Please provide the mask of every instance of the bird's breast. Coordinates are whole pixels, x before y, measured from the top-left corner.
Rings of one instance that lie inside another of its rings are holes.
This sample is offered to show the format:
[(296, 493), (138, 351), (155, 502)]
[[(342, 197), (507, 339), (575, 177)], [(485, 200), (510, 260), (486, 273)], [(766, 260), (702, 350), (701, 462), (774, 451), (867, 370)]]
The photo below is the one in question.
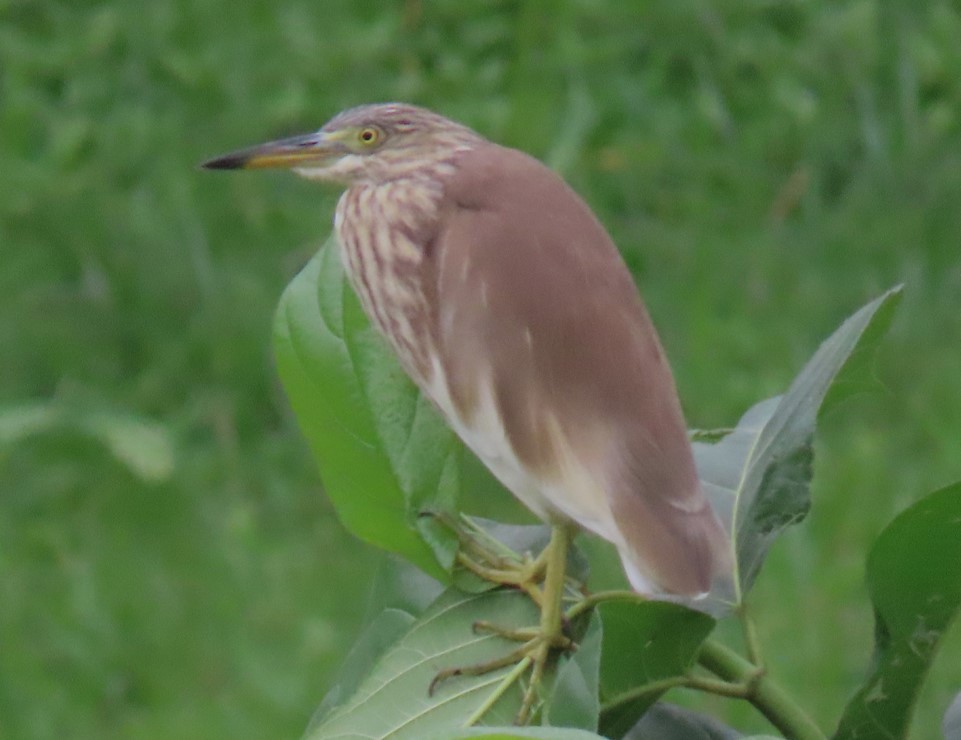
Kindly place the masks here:
[(335, 219), (335, 226), (345, 271), (369, 319), (391, 345), (404, 368), (419, 385), (428, 382), (433, 368), (433, 351), (429, 324), (430, 310), (423, 287), (422, 270), (424, 259), (425, 224), (437, 212), (433, 195), (402, 180), (376, 185), (355, 185), (345, 192), (338, 203)]

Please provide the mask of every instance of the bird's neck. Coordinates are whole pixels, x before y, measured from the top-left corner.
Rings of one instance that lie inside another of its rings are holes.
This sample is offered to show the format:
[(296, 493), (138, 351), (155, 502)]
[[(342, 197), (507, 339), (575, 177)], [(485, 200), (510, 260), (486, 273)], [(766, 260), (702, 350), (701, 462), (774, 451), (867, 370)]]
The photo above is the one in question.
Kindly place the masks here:
[(430, 327), (430, 318), (423, 287), (425, 249), (434, 236), (443, 192), (443, 178), (414, 176), (377, 183), (355, 183), (341, 196), (336, 209), (335, 226), (345, 270), (371, 322), (391, 344), (408, 373), (418, 382), (429, 383), (432, 372), (434, 350)]

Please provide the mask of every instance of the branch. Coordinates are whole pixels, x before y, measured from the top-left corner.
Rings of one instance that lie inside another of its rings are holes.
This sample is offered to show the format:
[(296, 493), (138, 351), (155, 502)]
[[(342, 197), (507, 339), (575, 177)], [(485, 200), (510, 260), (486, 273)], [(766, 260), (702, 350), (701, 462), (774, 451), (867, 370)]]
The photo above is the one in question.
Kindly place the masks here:
[[(617, 696), (604, 704), (601, 711), (607, 711), (650, 694), (659, 694), (673, 688), (686, 688), (727, 697), (744, 699), (752, 704), (780, 731), (790, 740), (826, 740), (826, 736), (807, 714), (784, 690), (768, 677), (762, 664), (760, 643), (752, 620), (743, 606), (737, 611), (745, 632), (745, 639), (751, 660), (747, 660), (720, 643), (709, 639), (702, 644), (697, 660), (701, 666), (717, 676), (720, 680), (689, 674), (662, 679), (633, 689)], [(602, 591), (578, 601), (565, 614), (569, 620), (607, 601), (647, 601), (644, 597), (632, 591)]]
[(727, 682), (743, 685), (744, 689), (743, 698), (753, 704), (779, 731), (792, 740), (825, 740), (826, 736), (813, 721), (789, 695), (760, 669), (725, 646), (713, 640), (707, 640), (702, 645), (698, 658), (698, 663)]

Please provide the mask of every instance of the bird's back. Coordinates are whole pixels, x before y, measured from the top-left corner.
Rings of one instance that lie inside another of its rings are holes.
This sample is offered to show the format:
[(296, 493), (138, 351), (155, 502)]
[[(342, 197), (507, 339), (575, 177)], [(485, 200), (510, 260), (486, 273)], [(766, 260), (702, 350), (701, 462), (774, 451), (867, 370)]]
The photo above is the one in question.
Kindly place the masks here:
[(489, 143), (462, 155), (446, 185), (440, 207), (442, 227), (429, 246), (423, 277), (437, 296), (432, 333), (446, 387), (428, 389), (461, 435), (512, 491), (543, 517), (573, 520), (615, 543), (634, 587), (690, 595), (706, 591), (725, 558), (724, 534), (700, 488), (672, 376), (653, 326), (628, 271), (611, 240), (585, 203), (555, 174), (526, 154)]

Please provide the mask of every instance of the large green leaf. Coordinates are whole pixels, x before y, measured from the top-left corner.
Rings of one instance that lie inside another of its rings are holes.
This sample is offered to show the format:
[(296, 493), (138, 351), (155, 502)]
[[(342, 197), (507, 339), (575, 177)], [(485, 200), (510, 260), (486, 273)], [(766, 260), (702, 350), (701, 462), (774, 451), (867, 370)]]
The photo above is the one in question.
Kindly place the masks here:
[(600, 617), (595, 613), (591, 617), (585, 634), (577, 639), (577, 650), (560, 658), (553, 686), (543, 709), (543, 724), (552, 726), (576, 728), (594, 731), (598, 728), (600, 707), (599, 694), (600, 669), (603, 631)]
[(307, 731), (308, 737), (334, 709), (346, 703), (358, 688), (366, 676), (372, 665), (407, 632), (415, 621), (415, 616), (402, 610), (390, 608), (385, 610), (372, 620), (358, 640), (353, 645), (338, 675), (321, 704), (315, 712)]
[(789, 526), (803, 519), (810, 507), (810, 484), (813, 460), (813, 438), (819, 414), (859, 387), (873, 350), (889, 323), (901, 292), (900, 286), (887, 292), (852, 315), (825, 341), (795, 379), (785, 395), (759, 403), (747, 412), (732, 432), (713, 444), (702, 441), (694, 441), (695, 456), (704, 488), (731, 533), (736, 555), (736, 574), (730, 589), (722, 584), (712, 596), (717, 603), (739, 603), (753, 583), (774, 540)]
[[(484, 620), (509, 628), (528, 627), (538, 622), (538, 611), (526, 594), (515, 590), (501, 590), (477, 594), (469, 594), (449, 588), (371, 667), (351, 695), (337, 701), (337, 705), (320, 723), (313, 726), (306, 736), (310, 740), (323, 740), (327, 738), (390, 738), (394, 739), (435, 737), (462, 727), (465, 720), (485, 704), (511, 668), (503, 668), (481, 676), (459, 676), (441, 682), (432, 696), (427, 689), (437, 672), (445, 668), (470, 666), (501, 657), (517, 647), (516, 643), (490, 634), (475, 634), (472, 629), (473, 622)], [(519, 685), (515, 682), (483, 717), (484, 724), (509, 726), (520, 706), (521, 696)]]
[(528, 740), (532, 739), (547, 740), (605, 740), (599, 735), (585, 730), (551, 727), (538, 727), (516, 728), (506, 727), (502, 728), (472, 728), (437, 736), (431, 736), (430, 740)]
[(738, 740), (744, 737), (741, 733), (725, 725), (713, 717), (667, 702), (656, 702), (627, 734), (623, 736), (623, 740), (648, 740), (652, 738), (663, 738), (673, 740)]
[(364, 620), (365, 625), (387, 609), (398, 609), (418, 617), (436, 600), (445, 589), (444, 585), (404, 559), (390, 553), (384, 552), (379, 565), (375, 571), (369, 587)]
[(432, 736), (429, 740), (528, 740), (532, 739), (549, 740), (605, 740), (599, 735), (585, 730), (551, 727), (542, 727), (512, 728), (507, 727), (503, 728), (473, 728), (439, 736)]
[(404, 374), (384, 342), (367, 321), (353, 291), (347, 286), (336, 242), (331, 238), (286, 289), (277, 311), (274, 327), (274, 344), (279, 372), (292, 406), (319, 464), (326, 490), (345, 526), (364, 540), (401, 555), (436, 577), (446, 578), (455, 550), (451, 537), (437, 527), (426, 540), (422, 533), (433, 521), (418, 515), (425, 510), (453, 510), (458, 488), (456, 444), (451, 432)]
[(942, 733), (945, 740), (957, 740), (961, 739), (961, 692), (954, 699), (946, 711), (942, 723)]
[(876, 616), (875, 650), (868, 676), (846, 708), (835, 736), (836, 740), (854, 740), (858, 738), (901, 738), (905, 736), (916, 697), (937, 649), (941, 636), (961, 609), (961, 487), (959, 483), (933, 493), (912, 506), (896, 518), (882, 533), (872, 548), (867, 564), (867, 583)]
[(636, 689), (685, 674), (693, 664), (700, 646), (714, 628), (715, 621), (704, 613), (666, 602), (610, 601), (598, 606), (603, 628), (603, 645), (601, 663), (601, 696), (607, 703), (600, 716), (599, 730), (607, 737), (620, 737), (632, 727), (638, 719), (662, 694), (664, 690), (653, 690), (628, 702), (617, 702), (616, 698)]

